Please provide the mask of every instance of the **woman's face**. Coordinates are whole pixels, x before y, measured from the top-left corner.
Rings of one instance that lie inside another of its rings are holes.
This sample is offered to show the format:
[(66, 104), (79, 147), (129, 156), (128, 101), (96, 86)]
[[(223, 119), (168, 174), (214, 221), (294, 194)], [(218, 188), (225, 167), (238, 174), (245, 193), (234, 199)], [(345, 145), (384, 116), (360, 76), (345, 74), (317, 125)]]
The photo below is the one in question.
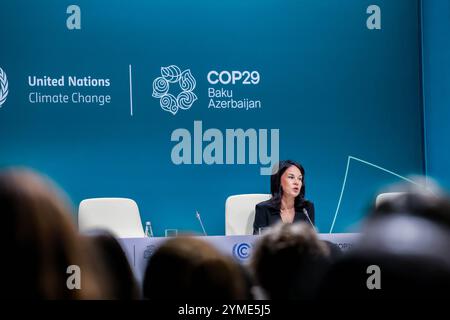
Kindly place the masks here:
[(292, 165), (282, 174), (281, 179), (281, 185), (283, 192), (283, 196), (296, 197), (300, 194), (300, 191), (302, 186), (302, 182), (303, 178), (301, 172), (296, 166)]

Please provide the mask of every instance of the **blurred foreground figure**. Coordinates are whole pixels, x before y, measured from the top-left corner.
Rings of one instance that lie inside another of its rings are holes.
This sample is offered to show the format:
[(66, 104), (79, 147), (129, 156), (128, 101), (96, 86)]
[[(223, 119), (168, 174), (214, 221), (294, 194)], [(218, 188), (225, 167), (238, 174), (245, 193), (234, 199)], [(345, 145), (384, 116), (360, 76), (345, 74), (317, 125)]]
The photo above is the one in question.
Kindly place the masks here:
[[(71, 219), (71, 211), (61, 191), (48, 180), (31, 171), (20, 169), (8, 169), (0, 172), (0, 216), (2, 217), (3, 241), (7, 251), (3, 251), (2, 268), (2, 290), (6, 298), (41, 299), (93, 299), (102, 297), (102, 293), (85, 254), (86, 247), (77, 233), (76, 227)], [(70, 276), (76, 273), (69, 266), (78, 267), (80, 272), (79, 283), (82, 287), (78, 290), (72, 286), (76, 284), (77, 279), (69, 280)]]
[(357, 247), (335, 265), (325, 280), (321, 292), (321, 297), (326, 298), (415, 298), (447, 298), (450, 290), (450, 203), (447, 197), (439, 193), (433, 193), (426, 191), (414, 190), (409, 191), (379, 205), (373, 212), (367, 221), (361, 240)]
[(153, 299), (192, 300), (215, 300), (246, 299), (245, 277), (237, 264), (230, 258), (224, 256), (209, 244), (202, 240), (185, 236), (171, 239), (166, 241), (158, 248), (150, 259), (146, 270), (143, 289), (144, 298)]
[(109, 283), (110, 299), (131, 300), (135, 300), (140, 298), (139, 288), (128, 260), (119, 242), (110, 232), (102, 230), (95, 230), (88, 233), (86, 240), (92, 244), (93, 261), (97, 261), (96, 266), (97, 270), (96, 271), (105, 275)]
[(340, 250), (332, 244), (320, 240), (312, 227), (306, 223), (301, 222), (294, 224), (286, 224), (280, 223), (276, 225), (266, 234), (261, 239), (256, 245), (252, 255), (251, 266), (256, 279), (257, 284), (265, 291), (267, 298), (274, 299), (314, 299), (318, 286), (321, 280), (331, 263), (331, 259), (330, 252), (336, 253)]

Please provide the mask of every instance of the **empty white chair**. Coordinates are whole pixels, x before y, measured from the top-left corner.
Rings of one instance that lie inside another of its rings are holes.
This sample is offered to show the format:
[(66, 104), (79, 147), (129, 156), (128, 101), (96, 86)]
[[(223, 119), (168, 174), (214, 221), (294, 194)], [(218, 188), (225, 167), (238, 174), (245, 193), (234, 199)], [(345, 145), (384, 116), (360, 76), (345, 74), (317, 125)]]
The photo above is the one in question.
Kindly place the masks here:
[(236, 195), (228, 197), (225, 204), (225, 220), (226, 224), (225, 233), (227, 235), (253, 235), (253, 225), (255, 214), (255, 205), (260, 202), (265, 201), (271, 198), (271, 194), (243, 194), (241, 195)]
[(122, 238), (144, 237), (144, 233), (138, 206), (134, 200), (125, 198), (94, 198), (92, 199), (86, 199), (81, 202), (79, 206), (78, 219), (79, 231), (83, 232), (94, 229), (101, 229), (109, 231), (117, 237)]
[(387, 193), (383, 193), (379, 194), (376, 198), (375, 203), (376, 208), (378, 208), (383, 202), (392, 200), (406, 193), (404, 192), (391, 192)]

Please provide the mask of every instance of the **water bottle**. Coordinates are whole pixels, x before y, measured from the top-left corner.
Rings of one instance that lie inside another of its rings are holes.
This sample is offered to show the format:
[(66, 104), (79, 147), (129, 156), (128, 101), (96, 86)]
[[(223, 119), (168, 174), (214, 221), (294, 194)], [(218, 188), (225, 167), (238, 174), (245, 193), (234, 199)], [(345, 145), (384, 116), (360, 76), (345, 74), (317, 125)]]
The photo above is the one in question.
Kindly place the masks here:
[(153, 237), (153, 233), (150, 221), (147, 221), (146, 223), (145, 232), (145, 236), (148, 237)]

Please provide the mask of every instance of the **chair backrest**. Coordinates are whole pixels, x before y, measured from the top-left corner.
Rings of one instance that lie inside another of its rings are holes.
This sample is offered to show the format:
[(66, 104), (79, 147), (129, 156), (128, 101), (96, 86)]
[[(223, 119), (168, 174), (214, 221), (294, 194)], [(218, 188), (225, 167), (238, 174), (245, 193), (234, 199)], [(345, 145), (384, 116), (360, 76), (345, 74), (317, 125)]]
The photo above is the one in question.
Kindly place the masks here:
[(117, 237), (122, 238), (144, 237), (144, 233), (138, 206), (134, 200), (125, 198), (95, 198), (91, 199), (85, 199), (79, 204), (78, 221), (79, 231), (83, 232), (94, 229), (102, 229), (110, 232)]
[(387, 193), (382, 193), (377, 196), (375, 202), (375, 207), (377, 208), (379, 207), (381, 203), (392, 200), (406, 193), (404, 192), (391, 192)]
[(225, 220), (226, 222), (225, 235), (253, 235), (253, 225), (255, 214), (255, 205), (260, 202), (265, 201), (271, 198), (271, 194), (244, 194), (240, 195), (236, 195), (228, 197), (225, 204)]

